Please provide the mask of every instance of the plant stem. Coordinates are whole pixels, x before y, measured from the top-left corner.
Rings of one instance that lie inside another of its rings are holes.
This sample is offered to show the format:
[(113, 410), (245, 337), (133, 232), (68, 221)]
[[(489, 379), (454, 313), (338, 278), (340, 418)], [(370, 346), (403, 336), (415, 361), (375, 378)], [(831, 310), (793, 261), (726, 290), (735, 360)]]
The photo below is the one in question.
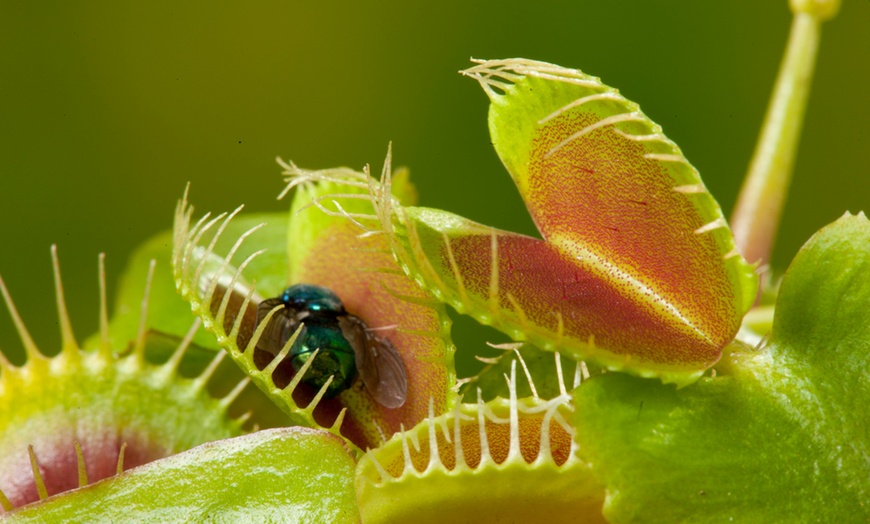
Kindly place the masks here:
[(821, 22), (835, 14), (840, 0), (791, 0), (791, 8), (795, 13), (786, 50), (755, 151), (731, 221), (731, 226), (738, 247), (749, 262), (769, 263), (771, 253), (783, 206), (790, 182), (818, 49)]

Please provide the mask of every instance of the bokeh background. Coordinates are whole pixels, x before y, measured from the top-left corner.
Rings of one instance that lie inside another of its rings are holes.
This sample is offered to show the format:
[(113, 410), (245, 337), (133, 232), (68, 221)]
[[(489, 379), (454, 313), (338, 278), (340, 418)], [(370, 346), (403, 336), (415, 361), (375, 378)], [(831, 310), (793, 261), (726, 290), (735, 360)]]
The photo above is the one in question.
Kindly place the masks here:
[[(380, 166), (389, 141), (393, 142), (395, 164), (410, 166), (424, 205), (445, 208), (485, 223), (527, 233), (535, 232), (515, 190), (490, 145), (486, 123), (487, 99), (476, 83), (457, 74), (470, 58), (528, 57), (578, 68), (598, 76), (636, 102), (678, 143), (729, 215), (752, 150), (786, 39), (791, 17), (785, 0), (700, 2), (696, 0), (629, 1), (477, 2), (451, 0), (435, 2), (248, 2), (236, 5), (208, 2), (0, 2), (0, 271), (40, 347), (58, 347), (49, 253), (50, 243), (59, 245), (67, 298), (80, 340), (97, 329), (97, 252), (107, 252), (110, 287), (137, 243), (170, 226), (174, 207), (188, 180), (198, 210), (224, 211), (244, 203), (252, 210), (280, 210), (287, 204), (274, 199), (282, 187), (276, 155), (310, 168)], [(846, 211), (870, 210), (870, 135), (870, 1), (846, 0), (838, 17), (826, 24), (796, 174), (772, 264), (781, 271), (810, 234)], [(6, 311), (0, 314), (0, 347), (15, 354), (20, 346)], [(457, 338), (491, 336), (462, 321)]]

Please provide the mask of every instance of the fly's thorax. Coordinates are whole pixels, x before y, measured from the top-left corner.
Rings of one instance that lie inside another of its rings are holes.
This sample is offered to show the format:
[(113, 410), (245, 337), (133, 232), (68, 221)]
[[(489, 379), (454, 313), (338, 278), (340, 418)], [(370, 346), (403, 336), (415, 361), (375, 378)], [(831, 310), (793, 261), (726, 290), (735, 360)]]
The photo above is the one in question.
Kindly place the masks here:
[(332, 382), (326, 392), (326, 397), (332, 397), (348, 388), (354, 380), (356, 373), (354, 350), (342, 334), (336, 322), (316, 322), (306, 323), (302, 331), (291, 349), (292, 365), (298, 372), (310, 358), (315, 357), (304, 377), (303, 381), (318, 390), (333, 376)]

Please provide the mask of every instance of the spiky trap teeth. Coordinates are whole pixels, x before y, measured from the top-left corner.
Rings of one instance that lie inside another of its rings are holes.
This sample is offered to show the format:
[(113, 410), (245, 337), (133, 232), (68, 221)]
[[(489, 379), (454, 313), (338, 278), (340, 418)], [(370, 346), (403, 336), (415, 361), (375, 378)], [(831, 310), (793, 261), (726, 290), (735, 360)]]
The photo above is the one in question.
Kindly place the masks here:
[(247, 384), (246, 378), (222, 398), (212, 398), (206, 388), (220, 361), (221, 353), (196, 377), (186, 378), (179, 375), (178, 368), (199, 325), (195, 323), (169, 360), (159, 364), (150, 363), (145, 356), (149, 346), (145, 321), (153, 263), (145, 287), (139, 335), (127, 352), (127, 341), (117, 348), (109, 335), (104, 264), (104, 257), (100, 257), (100, 329), (96, 349), (82, 350), (74, 337), (64, 298), (57, 253), (53, 246), (52, 255), (62, 347), (57, 356), (49, 357), (37, 347), (20, 317), (2, 280), (0, 289), (25, 350), (26, 362), (20, 366), (13, 365), (0, 353), (0, 495), (1, 513), (110, 476), (130, 468), (186, 450), (199, 444), (242, 434), (247, 415), (233, 420), (228, 413), (230, 406)]
[[(430, 397), (439, 413), (453, 405), (453, 345), (449, 338), (450, 322), (443, 305), (419, 288), (397, 266), (385, 235), (370, 234), (377, 220), (368, 191), (367, 175), (346, 170), (304, 171), (311, 176), (294, 196), (289, 214), (244, 216), (235, 212), (211, 218), (209, 214), (195, 221), (185, 194), (176, 211), (172, 261), (177, 289), (219, 344), (266, 395), (288, 415), (291, 424), (323, 429), (348, 439), (361, 450), (379, 445), (402, 427), (411, 427), (426, 418)], [(327, 316), (285, 310), (286, 306), (303, 308), (309, 297), (299, 303), (284, 297), (299, 284), (333, 296), (341, 306)], [(352, 363), (340, 376), (324, 373), (324, 362), (341, 353), (352, 356)], [(406, 199), (412, 188), (405, 172), (398, 172), (398, 185)], [(306, 334), (291, 339), (291, 324), (301, 321)], [(318, 347), (325, 358), (309, 357), (317, 344), (329, 342), (329, 347)], [(338, 193), (347, 201), (340, 206), (329, 199)], [(336, 382), (317, 383), (318, 374)]]
[(401, 432), (378, 449), (369, 451), (360, 461), (356, 475), (357, 495), (365, 522), (558, 522), (599, 521), (604, 494), (603, 489), (593, 477), (588, 465), (578, 458), (573, 428), (567, 420), (573, 410), (570, 396), (566, 393), (549, 400), (517, 397), (516, 361), (513, 361), (508, 381), (509, 398), (497, 398), (485, 404), (479, 397), (477, 404), (457, 404), (451, 412), (437, 417), (430, 411), (429, 418), (411, 430)]
[[(289, 417), (292, 424), (325, 429), (338, 435), (346, 411), (337, 403), (323, 398), (329, 383), (325, 384), (320, 391), (312, 391), (300, 381), (307, 367), (294, 375), (288, 366), (289, 360), (285, 359), (295, 339), (291, 337), (276, 355), (267, 354), (257, 347), (266, 327), (282, 307), (273, 308), (261, 322), (257, 323), (257, 307), (263, 298), (242, 276), (246, 268), (264, 253), (264, 249), (254, 250), (245, 241), (267, 225), (262, 223), (252, 223), (244, 217), (233, 221), (242, 208), (212, 218), (208, 213), (192, 224), (193, 207), (188, 206), (186, 193), (176, 211), (174, 226), (173, 253), (172, 260), (176, 286), (185, 300), (189, 302), (194, 315), (201, 319), (205, 328), (214, 334), (218, 342), (251, 380)], [(245, 257), (237, 267), (231, 264), (236, 257)], [(224, 243), (236, 239), (227, 251), (222, 250)], [(215, 253), (219, 248), (224, 257)], [(310, 365), (315, 359), (311, 359), (305, 364)], [(277, 288), (271, 293), (279, 294)]]

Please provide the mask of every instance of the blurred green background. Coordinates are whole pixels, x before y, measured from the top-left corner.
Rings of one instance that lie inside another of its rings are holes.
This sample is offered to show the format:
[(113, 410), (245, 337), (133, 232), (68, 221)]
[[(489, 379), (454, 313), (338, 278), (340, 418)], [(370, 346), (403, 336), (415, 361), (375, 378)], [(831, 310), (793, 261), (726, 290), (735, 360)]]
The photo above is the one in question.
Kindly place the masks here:
[[(457, 74), (470, 58), (528, 57), (578, 68), (598, 76), (636, 102), (678, 143), (729, 215), (753, 147), (787, 35), (790, 18), (786, 0), (700, 2), (696, 0), (517, 2), (263, 2), (229, 5), (207, 2), (59, 2), (51, 4), (3, 1), (0, 10), (0, 270), (38, 344), (52, 351), (59, 345), (49, 257), (49, 244), (58, 243), (68, 301), (79, 340), (97, 327), (97, 252), (107, 252), (110, 289), (136, 244), (170, 226), (174, 207), (188, 180), (198, 211), (224, 211), (245, 202), (250, 210), (281, 210), (287, 203), (274, 200), (282, 186), (276, 154), (309, 168), (380, 166), (389, 140), (393, 142), (395, 164), (410, 166), (424, 205), (445, 208), (488, 224), (532, 234), (533, 229), (512, 184), (490, 146), (486, 123), (487, 99), (476, 83)], [(870, 211), (870, 171), (866, 161), (870, 140), (870, 1), (846, 0), (838, 17), (826, 25), (793, 187), (773, 264), (783, 270), (804, 240), (845, 211)], [(0, 347), (15, 353), (20, 346), (6, 311), (0, 314)]]

